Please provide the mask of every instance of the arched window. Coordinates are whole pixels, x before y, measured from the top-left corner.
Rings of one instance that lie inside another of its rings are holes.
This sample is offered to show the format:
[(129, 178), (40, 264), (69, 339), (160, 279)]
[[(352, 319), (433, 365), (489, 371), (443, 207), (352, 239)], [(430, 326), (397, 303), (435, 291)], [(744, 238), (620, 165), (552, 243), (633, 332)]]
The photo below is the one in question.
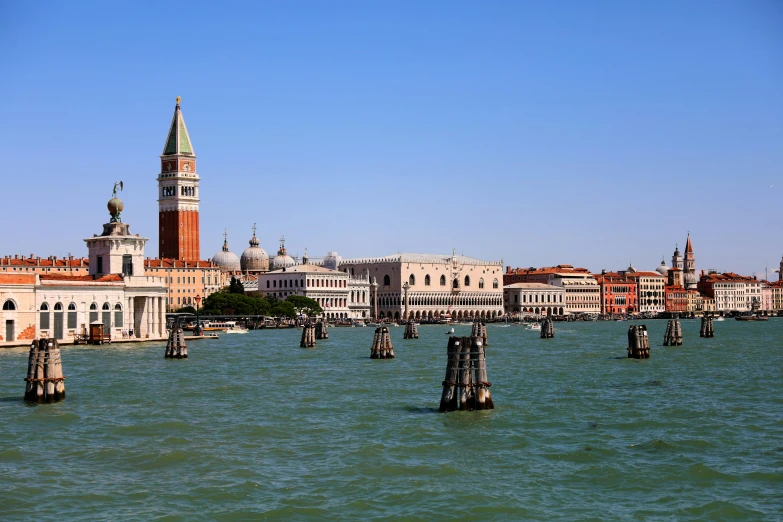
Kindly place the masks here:
[(425, 286), (430, 286), (430, 284), (431, 280), (429, 275), (428, 273), (425, 277), (425, 283), (424, 281)]
[(456, 277), (453, 281), (452, 285), (454, 289), (459, 288), (459, 282), (457, 278)]
[(4, 302), (3, 306), (3, 310), (6, 311), (11, 311), (16, 310), (16, 306), (14, 302), (9, 299)]
[(115, 318), (114, 323), (116, 327), (122, 327), (124, 323), (123, 320), (123, 314), (122, 307), (120, 303), (118, 303), (114, 306)]
[(484, 287), (484, 282), (483, 278), (480, 278), (478, 285), (479, 289), (483, 289)]
[(467, 275), (466, 275), (464, 280), (464, 284), (466, 287), (470, 286), (470, 277)]
[(409, 284), (410, 286), (414, 286), (415, 284), (415, 277), (412, 273), (409, 278)]
[(111, 307), (109, 303), (105, 302), (102, 306), (102, 317), (101, 317), (103, 324), (103, 330), (106, 335), (110, 334), (111, 322)]
[(50, 316), (48, 303), (43, 302), (40, 307), (40, 330), (48, 330), (50, 327)]
[(89, 317), (90, 323), (91, 323), (98, 320), (98, 307), (96, 303), (92, 303), (90, 306), (90, 312)]
[(441, 286), (445, 286), (446, 284), (446, 279), (445, 275), (442, 275), (440, 279), (440, 284)]
[(73, 303), (68, 304), (67, 329), (73, 329), (77, 328), (77, 316), (76, 305)]
[(389, 275), (385, 275), (384, 277), (383, 284), (385, 286), (390, 286), (390, 279)]
[(497, 289), (498, 287), (498, 280), (496, 277), (493, 282), (493, 289)]
[(54, 307), (54, 311), (62, 311), (63, 309), (62, 303), (58, 303), (60, 302), (56, 303)]

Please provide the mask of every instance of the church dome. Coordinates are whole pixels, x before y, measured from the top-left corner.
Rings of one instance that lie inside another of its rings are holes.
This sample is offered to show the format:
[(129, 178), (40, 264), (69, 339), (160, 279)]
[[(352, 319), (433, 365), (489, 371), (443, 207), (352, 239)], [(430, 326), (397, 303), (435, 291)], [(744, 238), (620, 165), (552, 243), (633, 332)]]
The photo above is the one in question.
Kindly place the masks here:
[(214, 255), (211, 261), (220, 267), (221, 272), (236, 272), (241, 270), (241, 266), (240, 259), (232, 252), (230, 252), (227, 242), (227, 234), (224, 233), (224, 243), (221, 251)]
[(686, 272), (684, 275), (684, 281), (686, 285), (691, 285), (696, 286), (698, 282), (697, 278), (695, 274), (691, 272)]
[(255, 233), (255, 225), (253, 228), (253, 236), (249, 242), (249, 246), (242, 254), (240, 260), (241, 270), (244, 272), (265, 272), (269, 270), (269, 255), (259, 246), (259, 242)]
[(665, 277), (668, 276), (668, 268), (666, 265), (664, 260), (662, 259), (661, 263), (656, 270), (658, 273)]
[(279, 269), (292, 267), (296, 265), (296, 261), (292, 257), (288, 255), (284, 245), (284, 237), (281, 237), (280, 242), (280, 249), (278, 250), (277, 255), (271, 262), (271, 269), (274, 270), (279, 270)]

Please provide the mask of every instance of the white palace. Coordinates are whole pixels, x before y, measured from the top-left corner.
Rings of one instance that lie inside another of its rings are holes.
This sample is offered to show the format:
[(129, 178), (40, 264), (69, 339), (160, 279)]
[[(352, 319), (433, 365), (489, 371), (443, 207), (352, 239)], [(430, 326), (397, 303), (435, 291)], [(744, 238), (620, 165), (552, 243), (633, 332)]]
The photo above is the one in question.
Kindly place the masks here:
[(340, 261), (339, 270), (351, 274), (369, 274), (372, 291), (373, 316), (379, 319), (404, 319), (434, 320), (445, 319), (462, 320), (472, 318), (492, 318), (503, 314), (503, 290), (502, 279), (503, 261), (484, 261), (460, 255), (454, 251), (451, 255), (399, 254), (376, 258), (344, 259)]

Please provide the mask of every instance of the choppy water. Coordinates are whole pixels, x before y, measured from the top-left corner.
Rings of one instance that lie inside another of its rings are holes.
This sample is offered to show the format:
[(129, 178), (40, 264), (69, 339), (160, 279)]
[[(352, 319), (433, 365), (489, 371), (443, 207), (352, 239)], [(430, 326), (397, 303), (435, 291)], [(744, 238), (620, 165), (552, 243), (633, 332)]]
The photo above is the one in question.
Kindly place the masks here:
[[(26, 349), (0, 349), (0, 519), (171, 520), (318, 519), (661, 520), (780, 520), (783, 502), (783, 319), (762, 323), (715, 322), (716, 338), (698, 339), (698, 321), (683, 321), (684, 347), (661, 347), (666, 321), (647, 321), (653, 347), (650, 361), (625, 358), (627, 323), (556, 324), (556, 339), (547, 341), (522, 328), (489, 326), (488, 369), (495, 411), (437, 413), (445, 367), (445, 326), (421, 326), (419, 340), (403, 341), (403, 328), (392, 328), (396, 360), (369, 360), (373, 328), (336, 328), (313, 351), (298, 348), (300, 330), (264, 331), (190, 343), (188, 360), (165, 360), (163, 343), (63, 348), (67, 399), (61, 404), (34, 406), (23, 403)], [(470, 326), (456, 326), (457, 335), (469, 335)]]

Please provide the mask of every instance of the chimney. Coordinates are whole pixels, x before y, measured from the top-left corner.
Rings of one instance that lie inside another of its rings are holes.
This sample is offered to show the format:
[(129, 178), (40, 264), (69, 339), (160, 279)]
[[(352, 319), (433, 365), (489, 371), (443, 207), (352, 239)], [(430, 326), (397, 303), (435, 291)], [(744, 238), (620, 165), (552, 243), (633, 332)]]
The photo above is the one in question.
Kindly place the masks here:
[(607, 273), (606, 269), (602, 269), (601, 273), (602, 275), (606, 275), (606, 271)]
[(510, 266), (506, 266), (506, 273), (510, 273), (511, 272), (511, 268)]

